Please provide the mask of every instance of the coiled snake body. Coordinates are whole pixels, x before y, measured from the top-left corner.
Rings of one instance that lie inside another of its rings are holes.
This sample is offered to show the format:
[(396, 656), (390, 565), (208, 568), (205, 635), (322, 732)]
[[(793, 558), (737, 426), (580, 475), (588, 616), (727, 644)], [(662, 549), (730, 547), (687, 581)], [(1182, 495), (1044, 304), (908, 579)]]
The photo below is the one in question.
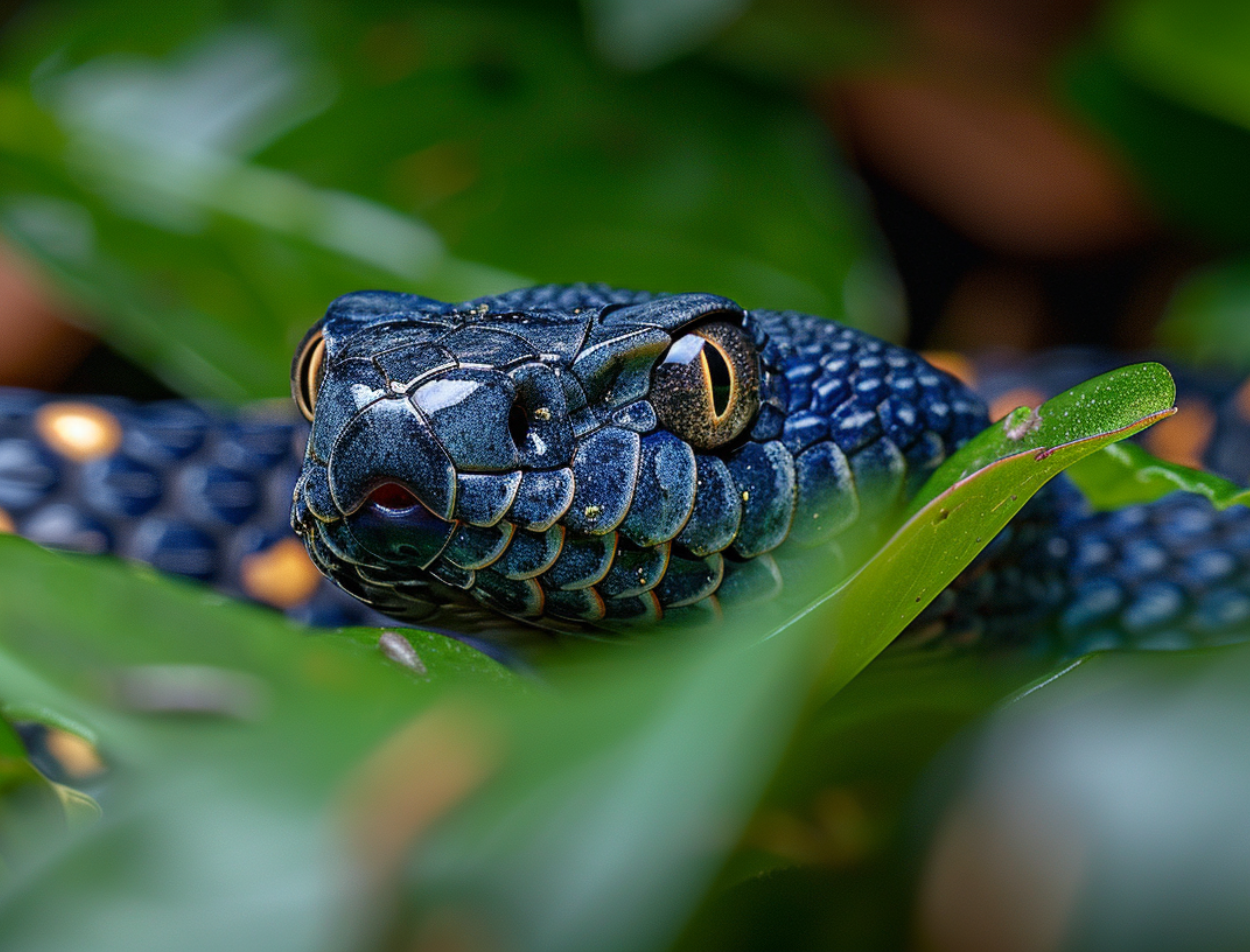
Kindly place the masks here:
[[(0, 397), (0, 519), (37, 542), (80, 550), (121, 553), (277, 606), (312, 624), (378, 623), (383, 615), (420, 625), (484, 633), (510, 622), (593, 630), (714, 613), (721, 605), (769, 596), (786, 583), (773, 553), (819, 551), (834, 573), (841, 540), (905, 500), (950, 453), (989, 422), (984, 403), (965, 386), (908, 351), (827, 320), (791, 312), (745, 311), (729, 299), (707, 294), (659, 295), (576, 286), (533, 288), (455, 305), (386, 291), (340, 297), (304, 340), (293, 367), (293, 389), (311, 429), (253, 412), (225, 418), (186, 403), (138, 407), (116, 401), (67, 401), (14, 391)], [(915, 624), (910, 637), (1002, 641), (1045, 634), (1071, 652), (1127, 642), (1163, 648), (1220, 640), (1250, 616), (1246, 586), (1250, 524), (1241, 508), (1218, 514), (1203, 500), (1179, 496), (1109, 514), (1091, 514), (1074, 489), (1061, 484), (1039, 498)], [(292, 497), (291, 522), (317, 568), (372, 611), (321, 584), (279, 522)]]

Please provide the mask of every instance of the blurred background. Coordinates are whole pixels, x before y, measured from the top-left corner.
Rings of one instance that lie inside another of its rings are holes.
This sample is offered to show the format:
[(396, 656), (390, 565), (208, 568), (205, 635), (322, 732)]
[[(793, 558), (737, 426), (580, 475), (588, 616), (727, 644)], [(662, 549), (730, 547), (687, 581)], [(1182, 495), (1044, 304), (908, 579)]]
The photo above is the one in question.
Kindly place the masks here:
[(1163, 344), (1186, 357), (1241, 365), (1250, 359), (1247, 184), (1250, 12), (1231, 0), (1009, 0), (703, 0), (429, 4), (189, 3), (175, 11), (156, 4), (6, 1), (0, 13), (0, 230), (3, 234), (0, 378), (9, 383), (154, 395), (169, 392), (234, 400), (283, 394), (289, 350), (331, 297), (371, 285), (460, 299), (527, 282), (594, 280), (658, 290), (712, 289), (752, 306), (805, 308), (919, 347), (946, 350), (1094, 345), (1136, 350)]
[[(238, 401), (285, 397), (291, 350), (332, 297), (374, 286), (458, 300), (534, 282), (597, 281), (663, 291), (713, 290), (751, 307), (800, 308), (937, 352), (1083, 347), (1154, 351), (1239, 376), (1250, 370), (1250, 8), (1239, 0), (618, 0), (414, 3), (0, 0), (0, 383), (56, 390)], [(977, 720), (1022, 680), (965, 660), (951, 667), (876, 666), (801, 730), (747, 834), (679, 941), (687, 949), (863, 949), (1244, 948), (1250, 929), (1245, 917), (1246, 657), (1215, 649), (1184, 660), (1101, 659), (987, 720)], [(485, 949), (454, 929), (413, 947)]]

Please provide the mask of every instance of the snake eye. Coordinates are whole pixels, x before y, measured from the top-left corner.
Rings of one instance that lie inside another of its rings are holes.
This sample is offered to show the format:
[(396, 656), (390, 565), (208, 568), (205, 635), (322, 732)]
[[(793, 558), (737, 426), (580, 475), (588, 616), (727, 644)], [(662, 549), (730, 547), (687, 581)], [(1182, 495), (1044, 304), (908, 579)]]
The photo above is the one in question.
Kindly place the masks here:
[(652, 373), (650, 401), (662, 426), (697, 449), (706, 450), (723, 445), (738, 437), (754, 419), (759, 406), (760, 371), (755, 349), (745, 332), (737, 326), (722, 322), (713, 322), (698, 327), (676, 340)]
[(318, 392), (323, 378), (325, 345), (323, 333), (319, 330), (309, 336), (303, 345), (293, 365), (292, 382), (292, 393), (300, 412), (308, 421), (312, 422)]

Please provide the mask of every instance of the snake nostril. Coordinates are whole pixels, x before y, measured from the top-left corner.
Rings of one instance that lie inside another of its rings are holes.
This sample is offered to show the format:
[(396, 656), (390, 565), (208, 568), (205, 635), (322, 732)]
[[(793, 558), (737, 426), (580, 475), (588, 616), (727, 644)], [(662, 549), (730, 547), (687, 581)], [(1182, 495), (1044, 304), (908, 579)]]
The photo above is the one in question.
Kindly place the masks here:
[(521, 404), (517, 401), (511, 408), (508, 419), (508, 429), (515, 446), (519, 449), (525, 445), (530, 427), (529, 415)]
[(369, 501), (374, 505), (392, 511), (402, 511), (410, 509), (419, 504), (418, 498), (404, 486), (394, 482), (386, 482), (374, 490), (369, 497)]

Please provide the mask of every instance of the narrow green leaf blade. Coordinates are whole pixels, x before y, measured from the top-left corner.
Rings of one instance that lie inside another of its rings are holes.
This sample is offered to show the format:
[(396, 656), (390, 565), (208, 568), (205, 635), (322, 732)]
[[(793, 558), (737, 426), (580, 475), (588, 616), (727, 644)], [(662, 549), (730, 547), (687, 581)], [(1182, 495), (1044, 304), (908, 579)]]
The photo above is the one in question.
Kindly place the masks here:
[(936, 472), (919, 494), (909, 519), (861, 570), (836, 593), (841, 628), (823, 684), (829, 694), (841, 687), (892, 641), (921, 610), (953, 579), (1046, 482), (1070, 465), (1109, 444), (1124, 439), (1174, 412), (1175, 386), (1167, 369), (1157, 363), (1134, 365), (1097, 377), (1056, 397), (1035, 410), (1020, 408), (976, 437)]
[(1120, 443), (1108, 446), (1078, 462), (1069, 470), (1069, 475), (1096, 509), (1107, 510), (1155, 501), (1173, 492), (1182, 491), (1204, 496), (1219, 510), (1235, 505), (1250, 505), (1250, 489), (1241, 487), (1215, 474), (1158, 459), (1137, 444)]

